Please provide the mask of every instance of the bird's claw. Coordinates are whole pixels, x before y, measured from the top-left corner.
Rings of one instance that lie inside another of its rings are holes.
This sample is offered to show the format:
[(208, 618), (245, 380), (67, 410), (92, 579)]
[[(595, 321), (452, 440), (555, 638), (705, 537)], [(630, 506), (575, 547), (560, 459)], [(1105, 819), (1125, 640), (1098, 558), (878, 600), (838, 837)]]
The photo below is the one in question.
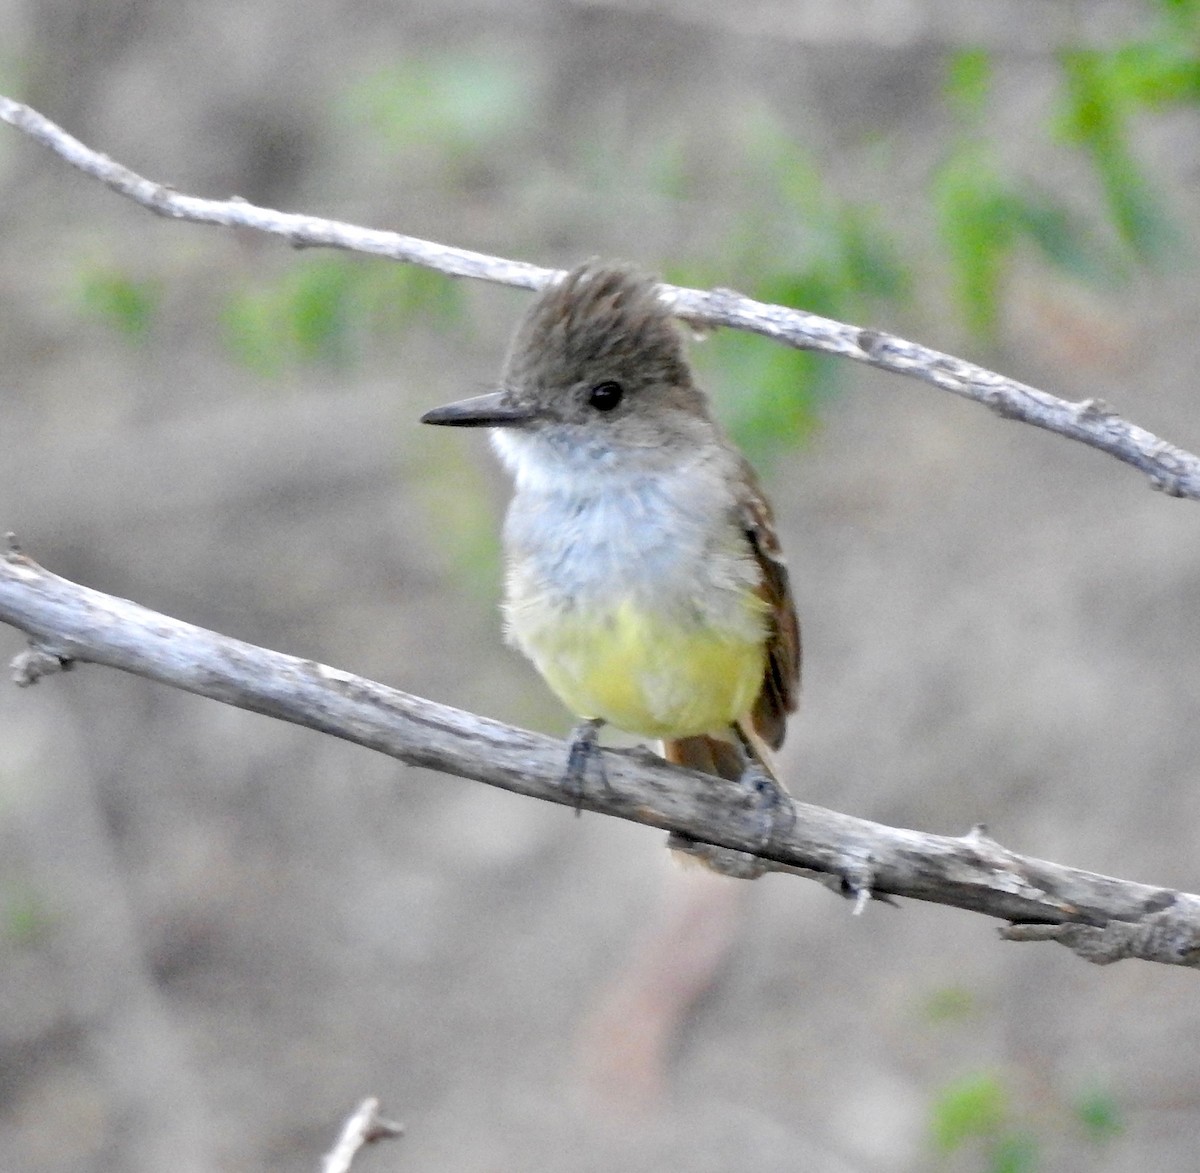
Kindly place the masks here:
[(599, 752), (598, 741), (599, 730), (605, 722), (599, 719), (589, 719), (580, 722), (572, 731), (566, 767), (561, 783), (564, 793), (570, 798), (577, 816), (581, 814), (589, 767), (593, 767), (603, 787), (607, 788), (607, 779), (602, 758)]
[(754, 827), (759, 851), (769, 849), (781, 835), (786, 836), (791, 830), (795, 822), (796, 814), (793, 802), (781, 785), (757, 762), (752, 760), (748, 763), (739, 780)]

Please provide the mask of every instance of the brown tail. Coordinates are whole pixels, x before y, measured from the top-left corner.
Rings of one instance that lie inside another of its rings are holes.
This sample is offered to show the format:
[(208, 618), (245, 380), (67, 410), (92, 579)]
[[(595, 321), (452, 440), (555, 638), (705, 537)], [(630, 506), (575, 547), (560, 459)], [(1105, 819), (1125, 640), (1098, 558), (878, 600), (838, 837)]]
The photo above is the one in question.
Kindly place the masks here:
[[(761, 739), (740, 724), (730, 731), (736, 742), (704, 735), (662, 741), (660, 750), (667, 761), (732, 781), (741, 779), (745, 770), (747, 754), (752, 755), (786, 795), (786, 789), (779, 780), (768, 749)], [(715, 872), (740, 878), (753, 878), (761, 873), (752, 867), (747, 871), (747, 857), (740, 853), (710, 846), (701, 854), (689, 849), (687, 837), (673, 832), (667, 842), (676, 861), (686, 866), (699, 864)]]
[[(736, 742), (704, 735), (661, 742), (662, 755), (667, 761), (733, 781), (740, 779), (745, 768), (745, 753)], [(736, 732), (732, 727), (729, 735), (741, 742), (776, 783), (784, 790), (769, 749), (766, 744), (753, 728), (749, 720), (739, 722)]]
[(695, 770), (730, 780), (739, 779), (744, 769), (743, 756), (736, 745), (726, 741), (704, 735), (662, 741), (662, 753), (667, 761)]

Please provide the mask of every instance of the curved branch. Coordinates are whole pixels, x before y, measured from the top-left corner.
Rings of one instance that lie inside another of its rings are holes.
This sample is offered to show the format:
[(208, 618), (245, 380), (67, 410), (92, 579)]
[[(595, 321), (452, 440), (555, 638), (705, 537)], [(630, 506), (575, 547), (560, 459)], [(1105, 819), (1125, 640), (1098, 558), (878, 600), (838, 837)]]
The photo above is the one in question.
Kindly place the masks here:
[[(1105, 452), (1145, 473), (1153, 487), (1174, 496), (1200, 499), (1200, 458), (1119, 417), (1098, 399), (1070, 402), (976, 365), (892, 335), (828, 319), (796, 309), (759, 302), (729, 290), (702, 291), (664, 285), (664, 293), (678, 315), (696, 324), (744, 329), (793, 347), (851, 359), (894, 373), (911, 376), (989, 407), (1004, 418), (1016, 419), (1059, 434)], [(55, 152), (67, 162), (158, 215), (206, 224), (247, 228), (281, 236), (297, 247), (331, 247), (411, 262), (456, 277), (471, 277), (538, 291), (558, 273), (554, 270), (343, 222), (259, 207), (241, 199), (213, 200), (187, 195), (141, 176), (77, 140), (35, 110), (0, 95), (0, 118)]]
[[(604, 750), (605, 783), (590, 787), (581, 804), (587, 809), (678, 833), (704, 855), (710, 844), (748, 859), (747, 875), (777, 870), (815, 878), (862, 904), (868, 897), (906, 896), (983, 913), (1011, 922), (1003, 934), (1013, 940), (1056, 939), (1087, 959), (1101, 964), (1127, 957), (1200, 967), (1200, 896), (1124, 881), (1021, 856), (994, 843), (979, 828), (960, 838), (894, 828), (797, 802), (794, 823), (764, 850), (738, 784), (670, 766), (646, 750)], [(558, 804), (575, 802), (560, 786), (566, 754), (561, 742), (407, 694), (330, 667), (238, 641), (65, 580), (40, 567), (12, 545), (0, 558), (0, 620), (30, 635), (33, 648), (14, 660), (14, 680), (23, 685), (77, 661), (104, 665), (338, 737), (399, 759)]]

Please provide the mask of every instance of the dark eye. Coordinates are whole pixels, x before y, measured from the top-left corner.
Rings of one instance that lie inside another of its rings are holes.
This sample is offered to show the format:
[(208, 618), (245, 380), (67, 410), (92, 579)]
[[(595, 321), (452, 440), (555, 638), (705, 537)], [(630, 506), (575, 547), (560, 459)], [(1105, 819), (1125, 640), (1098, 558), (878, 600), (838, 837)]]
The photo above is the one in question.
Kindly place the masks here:
[(595, 385), (590, 391), (588, 400), (589, 404), (599, 411), (606, 412), (611, 410), (618, 406), (623, 396), (623, 388), (619, 382), (608, 380)]

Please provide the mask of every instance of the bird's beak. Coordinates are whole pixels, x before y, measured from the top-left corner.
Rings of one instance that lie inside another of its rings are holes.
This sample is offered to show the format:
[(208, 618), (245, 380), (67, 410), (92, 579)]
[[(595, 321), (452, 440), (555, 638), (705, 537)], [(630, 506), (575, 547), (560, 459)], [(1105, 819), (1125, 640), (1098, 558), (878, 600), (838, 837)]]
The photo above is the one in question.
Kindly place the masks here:
[(465, 427), (517, 427), (538, 417), (537, 409), (530, 405), (515, 405), (509, 402), (505, 391), (494, 391), (432, 409), (420, 416), (420, 422), (428, 424)]

